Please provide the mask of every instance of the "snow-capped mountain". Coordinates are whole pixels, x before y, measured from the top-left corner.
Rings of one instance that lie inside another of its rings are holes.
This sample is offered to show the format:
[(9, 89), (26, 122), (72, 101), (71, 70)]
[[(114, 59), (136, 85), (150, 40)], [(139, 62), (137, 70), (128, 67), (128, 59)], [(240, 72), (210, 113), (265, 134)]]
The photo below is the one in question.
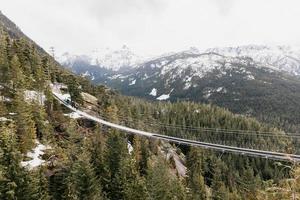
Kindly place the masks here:
[(204, 52), (214, 52), (225, 56), (238, 57), (247, 57), (251, 58), (255, 61), (267, 67), (273, 68), (285, 71), (290, 73), (294, 75), (300, 75), (300, 47), (282, 46), (276, 46), (254, 45), (249, 45), (247, 46), (229, 47), (208, 49)]
[[(191, 48), (185, 51), (169, 53), (149, 59), (145, 59), (143, 62), (137, 61), (131, 53), (128, 53), (128, 48), (124, 48), (120, 51), (114, 51), (113, 56), (101, 56), (99, 52), (86, 57), (80, 57), (65, 55), (68, 64), (74, 72), (90, 78), (95, 84), (104, 84), (119, 90), (124, 94), (146, 98), (151, 100), (164, 101), (168, 100), (172, 101), (183, 100), (211, 103), (227, 108), (234, 112), (259, 117), (261, 113), (267, 113), (271, 116), (278, 116), (278, 113), (282, 113), (282, 120), (293, 121), (293, 116), (300, 117), (300, 51), (296, 48), (285, 46), (277, 46), (273, 47), (267, 46), (250, 45), (237, 47), (214, 48), (201, 51), (196, 48)], [(105, 57), (109, 61), (102, 61)], [(76, 62), (71, 62), (75, 57)], [(101, 67), (105, 62), (106, 66)]]
[(117, 50), (113, 50), (108, 48), (102, 49), (93, 50), (90, 54), (86, 55), (74, 55), (67, 52), (58, 57), (57, 56), (58, 63), (59, 62), (65, 66), (72, 68), (74, 64), (80, 63), (92, 66), (99, 67), (114, 71), (117, 71), (123, 68), (135, 66), (137, 64), (143, 61), (142, 57), (137, 55), (125, 45), (123, 45), (121, 49)]
[[(177, 98), (176, 92), (177, 93), (187, 94), (183, 97), (186, 99), (199, 99), (199, 97), (189, 95), (192, 90), (198, 89), (207, 84), (200, 83), (205, 80), (221, 79), (228, 76), (231, 79), (238, 78), (247, 81), (255, 80), (259, 76), (258, 71), (261, 73), (278, 73), (278, 69), (274, 67), (267, 67), (263, 64), (255, 61), (251, 58), (246, 56), (225, 56), (219, 53), (211, 52), (200, 53), (197, 49), (194, 48), (189, 50), (164, 56), (142, 63), (133, 69), (117, 73), (107, 77), (105, 83), (116, 88), (120, 89), (130, 95), (145, 96), (152, 99), (163, 100), (172, 99), (172, 96)], [(208, 99), (209, 95), (206, 93), (216, 92), (220, 92), (221, 85), (216, 88), (204, 87), (202, 91), (203, 94), (201, 98)], [(162, 96), (165, 98), (160, 98)]]
[[(269, 47), (249, 46), (244, 47), (211, 49), (202, 52), (194, 48), (189, 50), (176, 53), (167, 54), (163, 56), (148, 60), (130, 69), (123, 71), (117, 71), (104, 77), (98, 82), (120, 90), (124, 94), (132, 96), (138, 96), (152, 100), (163, 101), (168, 100), (172, 101), (185, 100), (216, 104), (220, 106), (225, 107), (236, 113), (246, 114), (251, 116), (260, 117), (260, 113), (267, 113), (271, 116), (276, 116), (280, 113), (283, 113), (283, 118), (287, 116), (300, 116), (300, 88), (299, 67), (297, 60), (299, 54), (295, 51), (289, 51), (279, 47), (273, 48)], [(289, 117), (288, 121), (294, 120)]]
[[(126, 79), (123, 77), (132, 77), (142, 72), (140, 71), (148, 71), (140, 78), (144, 80), (152, 76), (163, 77), (168, 74), (168, 79), (165, 85), (169, 85), (177, 79), (181, 79), (184, 85), (182, 89), (186, 90), (193, 86), (192, 80), (202, 78), (216, 70), (220, 71), (219, 76), (223, 75), (236, 64), (251, 65), (256, 68), (263, 68), (270, 71), (276, 71), (288, 73), (296, 76), (300, 76), (300, 48), (285, 46), (275, 46), (249, 45), (247, 46), (213, 48), (201, 51), (194, 47), (182, 52), (170, 53), (147, 60), (135, 54), (125, 45), (119, 50), (111, 50), (109, 49), (93, 51), (90, 55), (77, 56), (66, 53), (59, 58), (59, 62), (66, 66), (70, 67), (74, 71), (85, 76), (90, 76), (95, 83), (104, 83), (108, 84), (115, 79), (120, 79), (122, 82)], [(250, 72), (238, 65), (239, 70), (241, 70), (245, 73), (245, 77), (252, 78), (256, 78)], [(105, 68), (106, 74), (103, 73)]]

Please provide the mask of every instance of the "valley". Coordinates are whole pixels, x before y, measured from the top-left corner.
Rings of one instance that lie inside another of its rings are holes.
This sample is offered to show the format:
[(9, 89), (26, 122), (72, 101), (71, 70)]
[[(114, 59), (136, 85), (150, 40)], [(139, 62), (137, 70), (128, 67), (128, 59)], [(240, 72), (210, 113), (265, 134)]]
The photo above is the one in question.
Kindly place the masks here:
[(300, 195), (299, 179), (300, 80), (300, 52), (296, 47), (257, 45), (213, 48), (202, 50), (193, 47), (188, 50), (168, 53), (153, 57), (140, 56), (132, 51), (125, 45), (119, 50), (100, 48), (89, 55), (73, 55), (65, 52), (62, 56), (47, 53), (40, 45), (21, 31), (16, 24), (0, 12), (0, 199), (49, 200), (123, 200), (190, 200), (224, 200), (297, 199)]

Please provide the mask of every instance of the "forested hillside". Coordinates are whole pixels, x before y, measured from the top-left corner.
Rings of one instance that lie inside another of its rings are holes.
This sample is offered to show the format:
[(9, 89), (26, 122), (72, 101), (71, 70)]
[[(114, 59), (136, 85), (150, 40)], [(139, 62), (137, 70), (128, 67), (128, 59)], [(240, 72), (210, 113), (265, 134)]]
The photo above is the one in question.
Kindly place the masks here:
[[(54, 99), (50, 89), (54, 85), (64, 86), (63, 91), (70, 94), (72, 100), (81, 109), (114, 122), (136, 128), (165, 134), (198, 139), (218, 143), (225, 143), (230, 145), (273, 150), (285, 152), (295, 152), (294, 146), (290, 138), (286, 137), (285, 133), (273, 127), (260, 123), (254, 119), (235, 115), (224, 109), (214, 106), (183, 102), (175, 103), (152, 103), (139, 99), (122, 96), (103, 86), (93, 86), (86, 80), (62, 69), (51, 57), (42, 51), (38, 51), (35, 44), (25, 38), (12, 38), (3, 28), (0, 32), (0, 174), (0, 199), (110, 199), (114, 200), (125, 199), (183, 199), (280, 199), (289, 198), (294, 193), (300, 194), (298, 177), (299, 170), (289, 163), (281, 163), (272, 160), (218, 152), (197, 148), (166, 143), (161, 141), (131, 135), (108, 128), (82, 118), (74, 119), (67, 109)], [(37, 166), (26, 165), (31, 159), (29, 152), (40, 146), (44, 145), (44, 154), (39, 158), (40, 162)], [(222, 131), (218, 132), (216, 128), (244, 130), (246, 134), (225, 135)], [(179, 173), (178, 161), (186, 167), (185, 173)], [(268, 132), (274, 135), (264, 138), (260, 132)], [(97, 101), (91, 101), (88, 97), (95, 96)], [(212, 128), (205, 132), (203, 128)], [(195, 131), (192, 127), (198, 127)]]
[[(151, 100), (181, 101), (190, 101), (204, 103), (210, 103), (221, 107), (228, 108), (231, 112), (254, 117), (264, 122), (273, 124), (281, 127), (288, 131), (296, 132), (299, 128), (300, 112), (300, 81), (299, 76), (294, 75), (278, 69), (272, 65), (265, 62), (260, 63), (256, 61), (250, 56), (227, 56), (213, 52), (202, 53), (190, 51), (184, 51), (150, 60), (126, 70), (121, 70), (109, 73), (100, 68), (95, 66), (86, 68), (84, 63), (76, 62), (72, 64), (72, 70), (77, 73), (84, 73), (91, 78), (94, 83), (99, 83), (107, 85), (118, 90), (125, 95), (141, 97)], [(101, 75), (97, 76), (96, 69)]]

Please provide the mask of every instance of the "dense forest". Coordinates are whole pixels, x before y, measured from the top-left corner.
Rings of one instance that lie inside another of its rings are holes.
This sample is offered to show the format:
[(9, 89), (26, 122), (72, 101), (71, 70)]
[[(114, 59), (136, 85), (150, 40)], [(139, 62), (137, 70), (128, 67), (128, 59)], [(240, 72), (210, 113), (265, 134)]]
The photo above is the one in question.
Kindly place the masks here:
[[(293, 163), (281, 162), (265, 159), (212, 151), (204, 149), (172, 144), (156, 140), (126, 134), (81, 118), (73, 119), (65, 115), (69, 111), (53, 98), (50, 87), (51, 83), (60, 83), (66, 85), (71, 97), (81, 108), (110, 121), (136, 128), (174, 136), (183, 137), (223, 144), (288, 152), (295, 152), (293, 141), (280, 130), (251, 118), (235, 115), (224, 109), (214, 106), (184, 102), (172, 103), (152, 103), (139, 99), (123, 96), (103, 86), (93, 86), (88, 81), (65, 70), (48, 55), (38, 50), (34, 44), (26, 39), (13, 39), (2, 29), (0, 39), (0, 134), (0, 199), (117, 199), (215, 199), (290, 199), (293, 195), (299, 198), (300, 192), (299, 168)], [(37, 145), (37, 141), (48, 146), (43, 156), (44, 164), (34, 168), (22, 167), (21, 162), (30, 159), (25, 155)], [(186, 167), (186, 174), (179, 173), (175, 165), (179, 159)], [(95, 96), (98, 100), (92, 104), (85, 99), (83, 93)], [(30, 100), (26, 98), (27, 91), (34, 91), (37, 97)], [(227, 133), (223, 130), (243, 130), (245, 134)], [(260, 132), (268, 132), (274, 134), (269, 137), (262, 136)]]

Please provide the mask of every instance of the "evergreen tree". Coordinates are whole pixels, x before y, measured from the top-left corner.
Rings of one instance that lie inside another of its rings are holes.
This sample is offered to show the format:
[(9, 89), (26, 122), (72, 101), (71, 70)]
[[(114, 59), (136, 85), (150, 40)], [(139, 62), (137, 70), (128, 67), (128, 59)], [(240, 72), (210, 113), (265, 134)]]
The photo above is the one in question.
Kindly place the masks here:
[(8, 49), (7, 51), (8, 43), (7, 45), (8, 39), (6, 38), (8, 38), (7, 34), (3, 33), (3, 30), (0, 30), (0, 71), (1, 83), (6, 83), (8, 80), (8, 74), (10, 73), (8, 55)]
[(14, 55), (12, 58), (11, 62), (10, 60), (10, 71), (9, 75), (10, 81), (12, 88), (16, 89), (20, 89), (25, 87), (25, 77), (21, 69), (21, 64), (17, 55)]
[(201, 199), (205, 200), (206, 198), (206, 188), (204, 180), (202, 166), (202, 162), (201, 160), (203, 156), (200, 149), (198, 148), (191, 148), (189, 153), (187, 157), (187, 170), (188, 168), (187, 176), (187, 180), (188, 186), (191, 192), (191, 196), (193, 199), (197, 199), (201, 200)]
[(37, 189), (34, 192), (34, 199), (39, 200), (49, 200), (51, 199), (49, 193), (49, 184), (47, 179), (45, 175), (45, 173), (43, 167), (39, 167), (39, 169), (31, 175), (35, 176), (34, 183), (34, 185), (33, 186)]
[(121, 177), (122, 161), (128, 157), (128, 152), (126, 143), (124, 138), (121, 137), (119, 133), (115, 131), (111, 131), (109, 135), (106, 143), (105, 162), (106, 171), (108, 172), (106, 176), (103, 180), (105, 181), (101, 184), (103, 184), (104, 190), (107, 194), (108, 198), (113, 199), (123, 199), (124, 197), (124, 186)]
[(1, 99), (1, 92), (0, 94), (0, 117), (5, 116), (8, 112), (6, 107), (4, 103)]
[(45, 95), (46, 101), (44, 102), (45, 104), (46, 113), (51, 117), (53, 112), (54, 104), (54, 98), (52, 94), (51, 89), (49, 86), (46, 86), (45, 91)]
[(21, 154), (17, 150), (17, 145), (15, 137), (16, 137), (15, 132), (15, 128), (11, 125), (7, 127), (1, 127), (0, 132), (1, 132), (0, 137), (0, 148), (2, 153), (0, 159), (0, 164), (3, 168), (1, 181), (0, 184), (0, 199), (6, 200), (19, 199), (23, 199), (25, 200), (30, 199), (34, 199), (34, 186), (30, 177), (27, 171), (22, 168), (20, 164), (21, 160)]
[(136, 136), (134, 138), (133, 146), (134, 152), (133, 152), (135, 157), (136, 163), (136, 167), (139, 171), (142, 176), (147, 174), (146, 173), (148, 164), (149, 153), (148, 142), (146, 139)]
[(212, 183), (211, 190), (212, 188), (212, 199), (215, 200), (225, 200), (229, 199), (229, 195), (228, 197), (229, 192), (224, 183), (222, 179), (222, 173), (220, 168), (220, 164), (221, 163), (217, 162), (214, 167), (214, 171)]
[(105, 138), (103, 137), (103, 133), (99, 130), (99, 126), (97, 126), (94, 131), (94, 135), (90, 140), (89, 150), (91, 154), (91, 162), (93, 166), (95, 173), (97, 177), (100, 181), (101, 183), (105, 183), (104, 177), (105, 178), (107, 175), (107, 171), (105, 170), (109, 170), (105, 167), (104, 155), (105, 149)]
[(52, 128), (47, 119), (47, 115), (46, 112), (43, 107), (36, 102), (34, 102), (31, 104), (32, 108), (32, 113), (33, 119), (35, 123), (36, 133), (37, 138), (40, 140), (46, 139), (50, 139), (52, 131)]
[(33, 148), (35, 143), (34, 140), (36, 138), (35, 125), (34, 121), (32, 120), (32, 116), (31, 107), (24, 101), (23, 92), (21, 91), (17, 91), (14, 98), (14, 107), (17, 112), (15, 119), (16, 121), (17, 133), (17, 137), (19, 145), (20, 150), (24, 153)]
[[(56, 169), (53, 174), (49, 178), (49, 192), (53, 200), (54, 199), (66, 199), (65, 196), (66, 192), (69, 191), (66, 182), (68, 175), (69, 169), (68, 169), (65, 167), (61, 167), (57, 169)], [(75, 192), (74, 193), (75, 195)]]
[(131, 200), (144, 200), (148, 198), (148, 194), (145, 181), (144, 178), (140, 177), (138, 171), (135, 166), (135, 160), (131, 157), (126, 158), (128, 159), (123, 159), (122, 162), (122, 166), (120, 174), (120, 181), (123, 183), (124, 199)]
[(102, 194), (101, 187), (99, 182), (91, 165), (88, 153), (85, 150), (82, 154), (78, 155), (78, 159), (73, 163), (72, 164), (69, 175), (67, 179), (67, 184), (66, 199), (90, 200), (99, 200), (103, 199)]
[(257, 190), (259, 187), (260, 186), (258, 180), (254, 175), (253, 169), (248, 166), (244, 169), (242, 173), (242, 178), (241, 183), (243, 190), (244, 188), (243, 196), (244, 198), (249, 199), (255, 199), (257, 195)]
[(172, 200), (179, 199), (181, 200), (186, 199), (186, 192), (185, 192), (183, 187), (177, 178), (178, 177), (172, 177), (166, 164), (163, 160), (165, 160), (163, 158), (159, 158), (159, 160), (154, 163), (149, 169), (147, 174), (147, 187), (150, 197), (150, 199)]
[(70, 76), (69, 75), (67, 84), (69, 93), (71, 97), (71, 100), (79, 104), (82, 104), (83, 102), (83, 100), (81, 94), (81, 87), (77, 80), (72, 76)]

